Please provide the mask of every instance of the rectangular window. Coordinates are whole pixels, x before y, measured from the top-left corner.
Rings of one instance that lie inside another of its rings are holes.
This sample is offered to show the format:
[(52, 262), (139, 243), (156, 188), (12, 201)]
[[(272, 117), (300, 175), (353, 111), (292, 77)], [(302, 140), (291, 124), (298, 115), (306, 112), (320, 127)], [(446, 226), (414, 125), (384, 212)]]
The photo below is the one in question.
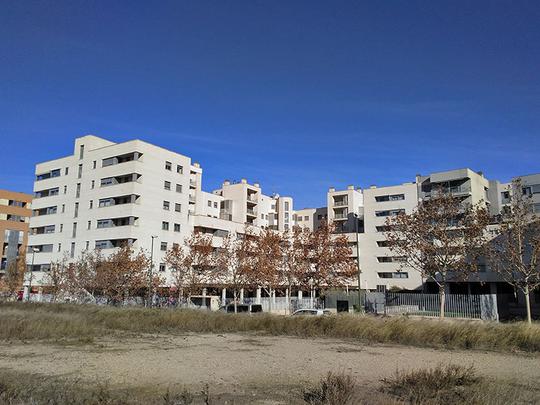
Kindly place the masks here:
[(172, 163), (168, 161), (166, 161), (165, 164), (165, 169), (169, 171), (173, 170), (172, 169)]
[(289, 202), (287, 201), (285, 201), (284, 206), (285, 211), (288, 211), (289, 209)]
[(181, 165), (177, 165), (177, 169), (176, 169), (178, 174), (183, 174), (183, 167)]
[(95, 185), (95, 180), (92, 180), (91, 183), (91, 189), (94, 189)]
[(73, 223), (72, 232), (72, 237), (75, 238), (77, 233), (77, 223), (75, 222)]
[(79, 159), (82, 160), (84, 157), (84, 145), (80, 145)]
[(164, 272), (166, 271), (166, 267), (165, 263), (160, 263), (159, 266), (159, 270), (160, 272)]
[(162, 224), (162, 230), (168, 231), (169, 229), (169, 222), (163, 221)]
[(160, 249), (162, 251), (166, 251), (167, 249), (167, 242), (161, 242)]
[(91, 228), (91, 223), (90, 219), (87, 223), (87, 229), (90, 230)]
[(212, 201), (208, 200), (208, 206), (211, 207), (212, 207)]
[(69, 168), (67, 166), (65, 169), (65, 175), (67, 176), (69, 172)]
[(170, 205), (169, 201), (163, 201), (163, 208), (164, 210), (168, 210), (170, 209)]
[(80, 198), (81, 184), (82, 183), (77, 183), (76, 190), (76, 198)]
[(78, 217), (79, 203), (77, 203), (79, 202), (75, 203), (74, 216), (74, 218), (77, 218)]
[(63, 224), (60, 224), (60, 232), (63, 232)]
[(93, 162), (93, 169), (96, 169), (97, 165), (97, 161), (95, 159)]
[(64, 194), (67, 194), (67, 185), (64, 185)]
[(181, 227), (180, 224), (175, 223), (174, 226), (174, 230), (175, 232), (179, 232), (181, 231)]
[(182, 193), (182, 185), (180, 184), (176, 184), (176, 192), (178, 193)]
[(216, 202), (214, 202), (214, 208), (218, 208), (218, 203)]
[(62, 213), (65, 213), (65, 204), (62, 204)]
[(175, 203), (175, 211), (177, 212), (181, 212), (181, 204), (177, 203)]
[(304, 219), (305, 221), (309, 221), (309, 216), (305, 216)]
[(406, 199), (405, 198), (404, 194), (396, 194), (392, 195), (388, 195), (376, 196), (375, 197), (376, 202), (397, 201), (402, 200)]
[(81, 164), (79, 164), (78, 169), (78, 178), (80, 179), (82, 177), (82, 173), (83, 165)]
[(164, 189), (167, 190), (171, 190), (171, 182), (167, 181), (164, 181)]
[(104, 219), (102, 220), (98, 220), (97, 223), (97, 227), (98, 229), (103, 228), (107, 228), (111, 227), (111, 221), (108, 219)]
[(375, 211), (375, 215), (378, 217), (383, 217), (399, 215), (400, 214), (405, 213), (405, 210), (403, 209), (392, 209), (394, 210)]
[(114, 179), (111, 177), (109, 178), (107, 178), (101, 179), (101, 186), (108, 186), (113, 184), (114, 183)]
[(74, 258), (75, 254), (75, 242), (72, 242), (71, 244), (70, 253), (70, 257), (73, 258)]
[(87, 250), (88, 252), (89, 248), (89, 241), (86, 241), (85, 246), (85, 250)]
[(89, 203), (89, 209), (92, 209), (93, 207), (93, 200), (90, 200)]
[(58, 252), (61, 252), (61, 243), (59, 243), (58, 246)]

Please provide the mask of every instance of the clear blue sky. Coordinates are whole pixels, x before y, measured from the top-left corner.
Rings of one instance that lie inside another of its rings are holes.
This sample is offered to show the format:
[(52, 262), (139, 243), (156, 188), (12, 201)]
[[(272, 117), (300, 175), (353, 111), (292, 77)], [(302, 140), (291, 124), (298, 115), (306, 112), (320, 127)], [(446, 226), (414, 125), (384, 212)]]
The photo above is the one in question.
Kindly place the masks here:
[(0, 188), (31, 191), (35, 162), (70, 154), (75, 136), (91, 133), (116, 141), (140, 138), (189, 156), (203, 165), (204, 189), (214, 189), (224, 178), (260, 181), (264, 191), (294, 196), (297, 207), (324, 205), (327, 187), (384, 185), (413, 180), (415, 174), (461, 167), (483, 170), (488, 177), (506, 180), (512, 176), (540, 171), (540, 1), (530, 1), (290, 1), (53, 1), (3, 1), (0, 6)]

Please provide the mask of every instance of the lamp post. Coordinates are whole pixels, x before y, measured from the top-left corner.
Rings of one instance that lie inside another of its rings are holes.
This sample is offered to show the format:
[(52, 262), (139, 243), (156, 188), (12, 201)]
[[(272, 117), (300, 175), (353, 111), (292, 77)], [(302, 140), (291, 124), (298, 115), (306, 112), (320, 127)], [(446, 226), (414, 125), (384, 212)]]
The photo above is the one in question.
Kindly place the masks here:
[(153, 235), (151, 237), (151, 262), (149, 272), (149, 277), (148, 284), (149, 282), (148, 289), (148, 298), (149, 306), (152, 306), (152, 292), (153, 288), (152, 287), (153, 267), (153, 263), (154, 243), (154, 239), (158, 237)]
[(40, 251), (36, 248), (32, 248), (32, 258), (30, 270), (29, 275), (29, 280), (28, 289), (27, 300), (29, 303), (30, 299), (32, 284), (32, 279), (34, 263), (35, 253)]
[(363, 313), (364, 311), (362, 300), (361, 285), (361, 270), (359, 258), (360, 258), (359, 239), (359, 232), (358, 225), (359, 217), (357, 213), (354, 213), (353, 215), (355, 219), (355, 225), (356, 243), (357, 258), (356, 256), (357, 265), (358, 289), (358, 307), (360, 312)]

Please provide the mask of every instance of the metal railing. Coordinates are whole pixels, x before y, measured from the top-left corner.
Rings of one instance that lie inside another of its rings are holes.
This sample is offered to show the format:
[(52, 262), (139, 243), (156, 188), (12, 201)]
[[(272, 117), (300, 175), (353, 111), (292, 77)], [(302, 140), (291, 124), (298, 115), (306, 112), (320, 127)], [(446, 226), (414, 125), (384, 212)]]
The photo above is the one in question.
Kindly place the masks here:
[(348, 205), (348, 201), (346, 200), (336, 200), (338, 201), (334, 201), (334, 206), (346, 206)]

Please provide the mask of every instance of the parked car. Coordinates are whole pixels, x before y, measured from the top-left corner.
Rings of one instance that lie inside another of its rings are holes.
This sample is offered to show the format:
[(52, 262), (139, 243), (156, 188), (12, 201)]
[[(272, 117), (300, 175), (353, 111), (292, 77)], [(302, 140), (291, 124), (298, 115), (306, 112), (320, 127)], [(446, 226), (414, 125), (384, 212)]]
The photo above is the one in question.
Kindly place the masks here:
[(300, 309), (295, 311), (292, 315), (295, 316), (319, 316), (330, 315), (331, 311), (330, 310), (318, 309)]

